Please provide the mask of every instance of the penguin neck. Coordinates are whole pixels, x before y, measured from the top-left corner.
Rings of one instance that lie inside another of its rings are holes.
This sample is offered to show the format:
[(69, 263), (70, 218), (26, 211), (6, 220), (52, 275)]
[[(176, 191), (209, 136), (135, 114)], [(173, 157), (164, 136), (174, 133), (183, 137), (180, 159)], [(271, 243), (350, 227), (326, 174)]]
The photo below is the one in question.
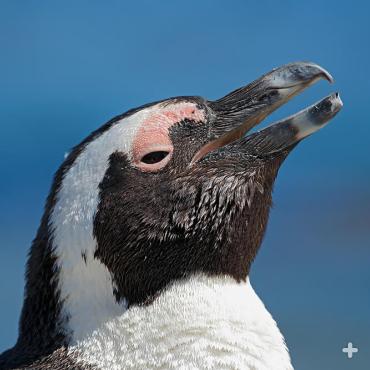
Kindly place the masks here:
[(130, 364), (142, 364), (141, 368), (154, 369), (154, 362), (163, 362), (162, 368), (202, 368), (219, 369), (222, 362), (225, 368), (245, 369), (255, 366), (259, 368), (291, 369), (290, 360), (283, 338), (274, 321), (250, 285), (249, 280), (239, 283), (229, 276), (208, 276), (199, 274), (174, 282), (154, 299), (151, 304), (134, 306), (104, 322), (81, 338), (75, 338), (68, 349), (78, 356), (81, 361), (94, 365), (100, 369), (123, 368), (131, 368)]

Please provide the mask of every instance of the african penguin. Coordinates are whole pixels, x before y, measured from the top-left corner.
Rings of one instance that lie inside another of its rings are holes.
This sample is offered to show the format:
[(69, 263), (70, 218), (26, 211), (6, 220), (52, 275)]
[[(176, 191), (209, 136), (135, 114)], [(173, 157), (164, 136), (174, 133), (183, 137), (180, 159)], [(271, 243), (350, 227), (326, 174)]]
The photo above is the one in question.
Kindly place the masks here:
[(0, 369), (187, 369), (229, 369), (284, 370), (293, 369), (284, 339), (275, 322), (253, 290), (248, 277), (251, 265), (261, 243), (268, 219), (273, 185), (280, 165), (299, 141), (324, 126), (340, 109), (342, 104), (338, 94), (332, 94), (307, 109), (251, 134), (245, 134), (288, 100), (319, 79), (333, 80), (324, 69), (313, 63), (297, 62), (275, 69), (250, 84), (214, 101), (192, 96), (171, 98), (134, 109), (109, 121), (74, 148), (56, 173), (37, 234), (32, 245), (27, 266), (25, 293), (17, 343), (0, 356)]

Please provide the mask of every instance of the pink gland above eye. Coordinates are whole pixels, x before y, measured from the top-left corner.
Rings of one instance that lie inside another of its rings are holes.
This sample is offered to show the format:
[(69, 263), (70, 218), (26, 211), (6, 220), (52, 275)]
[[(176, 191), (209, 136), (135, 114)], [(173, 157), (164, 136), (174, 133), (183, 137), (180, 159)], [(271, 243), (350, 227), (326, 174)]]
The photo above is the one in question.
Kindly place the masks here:
[(186, 118), (200, 122), (203, 117), (203, 113), (199, 111), (194, 103), (181, 103), (171, 106), (160, 107), (142, 122), (141, 126), (138, 130), (133, 141), (131, 150), (132, 154), (132, 160), (134, 165), (141, 170), (147, 172), (155, 172), (161, 169), (167, 165), (171, 158), (173, 153), (173, 145), (169, 135), (169, 131), (170, 127)]
[(148, 172), (155, 172), (167, 165), (172, 156), (173, 146), (169, 137), (167, 129), (160, 129), (156, 128), (155, 130), (145, 130), (136, 138), (133, 149), (133, 159), (134, 165), (143, 171)]

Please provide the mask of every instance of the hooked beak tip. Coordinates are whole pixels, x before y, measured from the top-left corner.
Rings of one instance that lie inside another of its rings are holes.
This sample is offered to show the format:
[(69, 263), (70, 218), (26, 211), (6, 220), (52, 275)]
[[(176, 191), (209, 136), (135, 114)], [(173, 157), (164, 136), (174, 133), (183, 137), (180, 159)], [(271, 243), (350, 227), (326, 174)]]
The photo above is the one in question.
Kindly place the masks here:
[(269, 88), (282, 89), (287, 89), (296, 87), (304, 85), (310, 85), (320, 79), (324, 79), (333, 84), (334, 80), (329, 72), (320, 66), (314, 63), (310, 62), (294, 62), (275, 69), (271, 71), (271, 72), (264, 76), (264, 79), (269, 86)]

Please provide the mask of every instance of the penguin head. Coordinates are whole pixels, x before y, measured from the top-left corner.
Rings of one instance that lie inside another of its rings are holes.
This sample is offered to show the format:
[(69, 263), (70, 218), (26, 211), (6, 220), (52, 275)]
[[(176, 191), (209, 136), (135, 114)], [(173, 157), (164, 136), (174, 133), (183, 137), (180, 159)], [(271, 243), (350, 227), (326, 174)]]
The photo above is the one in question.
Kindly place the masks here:
[[(113, 294), (116, 301), (132, 305), (149, 303), (171, 282), (197, 273), (232, 276), (236, 281), (245, 280), (262, 240), (268, 218), (274, 181), (281, 164), (298, 142), (320, 128), (340, 110), (341, 102), (337, 94), (330, 95), (307, 109), (252, 134), (247, 133), (269, 114), (310, 85), (321, 78), (331, 81), (330, 74), (313, 63), (293, 63), (273, 70), (250, 84), (235, 91), (214, 102), (198, 97), (177, 97), (140, 107), (115, 118), (91, 135), (73, 150), (57, 174), (49, 204), (48, 226), (52, 233), (53, 252), (58, 262), (61, 296), (68, 300), (71, 318), (82, 300), (106, 305), (103, 296)], [(72, 300), (72, 291), (79, 291)]]
[[(91, 257), (102, 262), (111, 274), (117, 301), (126, 300), (130, 305), (149, 302), (172, 281), (200, 272), (210, 275), (230, 275), (238, 281), (245, 280), (262, 240), (268, 217), (274, 180), (283, 161), (299, 141), (321, 127), (340, 110), (341, 103), (337, 94), (331, 95), (303, 111), (257, 132), (247, 135), (248, 131), (285, 102), (320, 78), (331, 80), (330, 75), (319, 66), (309, 63), (294, 63), (274, 70), (248, 85), (235, 91), (216, 101), (211, 101), (198, 97), (177, 97), (137, 109), (113, 121), (92, 142), (101, 140), (105, 134), (111, 137), (101, 144), (105, 153), (99, 153), (100, 147), (96, 146), (94, 156), (104, 156), (106, 161), (98, 183), (98, 198), (92, 220), (92, 231), (96, 244)], [(96, 163), (89, 158), (92, 167), (86, 172), (94, 174)]]

